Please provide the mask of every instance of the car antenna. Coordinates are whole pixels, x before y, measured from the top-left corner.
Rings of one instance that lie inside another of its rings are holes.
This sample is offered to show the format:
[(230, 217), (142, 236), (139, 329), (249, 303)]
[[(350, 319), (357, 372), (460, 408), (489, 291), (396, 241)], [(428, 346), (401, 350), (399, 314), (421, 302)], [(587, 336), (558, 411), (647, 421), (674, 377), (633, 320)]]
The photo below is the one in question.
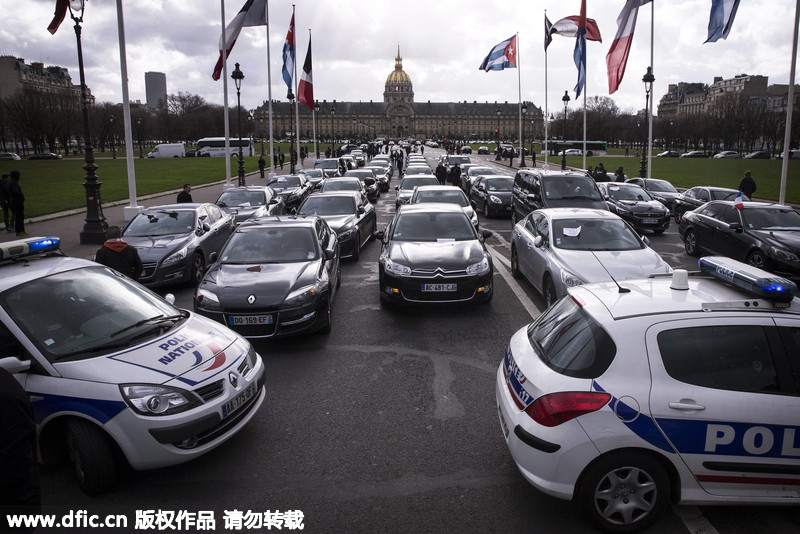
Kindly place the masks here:
[(594, 251), (590, 249), (590, 251), (595, 258), (608, 275), (618, 288), (618, 293), (622, 294), (630, 292), (631, 290), (627, 288), (622, 287), (611, 274), (606, 268), (602, 262), (597, 256)]

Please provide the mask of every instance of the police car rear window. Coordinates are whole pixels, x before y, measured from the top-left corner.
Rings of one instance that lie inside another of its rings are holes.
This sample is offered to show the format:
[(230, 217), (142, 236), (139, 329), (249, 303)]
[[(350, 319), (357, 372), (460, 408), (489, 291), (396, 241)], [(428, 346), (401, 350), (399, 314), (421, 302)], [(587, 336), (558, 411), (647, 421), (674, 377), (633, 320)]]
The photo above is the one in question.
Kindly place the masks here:
[(616, 346), (605, 330), (588, 314), (579, 307), (570, 297), (566, 297), (547, 310), (539, 319), (530, 325), (527, 332), (530, 343), (542, 361), (555, 371), (566, 376), (578, 378), (595, 378), (603, 374), (610, 365), (616, 353)]

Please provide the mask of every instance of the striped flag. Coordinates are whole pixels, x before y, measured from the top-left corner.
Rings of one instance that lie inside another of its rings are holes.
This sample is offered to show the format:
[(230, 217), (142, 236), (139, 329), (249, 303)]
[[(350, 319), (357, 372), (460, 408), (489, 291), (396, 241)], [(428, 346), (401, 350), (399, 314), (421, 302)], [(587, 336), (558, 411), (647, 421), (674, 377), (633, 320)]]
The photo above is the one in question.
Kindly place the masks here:
[(290, 25), (283, 48), (283, 59), (282, 76), (288, 88), (289, 92), (292, 92), (292, 83), (295, 61), (295, 50), (294, 27), (294, 13), (290, 21)]
[(651, 1), (652, 0), (627, 0), (625, 5), (617, 18), (618, 30), (606, 58), (609, 88), (609, 94), (613, 94), (618, 88), (623, 78), (628, 56), (634, 33), (637, 15), (639, 7)]
[(492, 70), (503, 70), (506, 68), (516, 68), (516, 34), (510, 38), (494, 46), (490, 52), (479, 67), (479, 70), (489, 71)]
[[(561, 19), (555, 23), (550, 25), (550, 35), (559, 35), (565, 37), (577, 37), (579, 16), (569, 16)], [(600, 31), (595, 20), (590, 18), (586, 18), (586, 40), (602, 42)]]
[(69, 6), (68, 0), (57, 0), (56, 5), (54, 16), (50, 24), (47, 29), (51, 34), (55, 34), (60, 25), (63, 21), (66, 15), (67, 10)]
[(743, 210), (744, 205), (743, 204), (743, 199), (741, 189), (737, 194), (734, 200), (734, 207), (740, 210)]
[(708, 29), (708, 37), (705, 43), (711, 42), (715, 42), (719, 39), (726, 39), (731, 29), (738, 7), (740, 0), (712, 0)]
[(581, 92), (585, 86), (586, 80), (586, 0), (582, 0), (579, 19), (577, 25), (576, 42), (573, 54), (574, 61), (578, 71), (578, 79), (574, 90), (576, 93), (576, 99), (580, 96)]
[(301, 76), (298, 88), (298, 101), (306, 105), (309, 109), (313, 111), (314, 105), (312, 72), (312, 59), (311, 38), (309, 34), (309, 42), (308, 49)]
[[(244, 27), (267, 25), (266, 12), (266, 4), (267, 0), (247, 0), (244, 5), (234, 18), (229, 24), (220, 38), (219, 45), (219, 57), (212, 74), (212, 80), (219, 80), (222, 70), (223, 62), (230, 54), (241, 30)], [(226, 50), (226, 42), (228, 46)]]
[(545, 13), (545, 23), (544, 44), (544, 48), (545, 52), (552, 41), (553, 25), (549, 20)]

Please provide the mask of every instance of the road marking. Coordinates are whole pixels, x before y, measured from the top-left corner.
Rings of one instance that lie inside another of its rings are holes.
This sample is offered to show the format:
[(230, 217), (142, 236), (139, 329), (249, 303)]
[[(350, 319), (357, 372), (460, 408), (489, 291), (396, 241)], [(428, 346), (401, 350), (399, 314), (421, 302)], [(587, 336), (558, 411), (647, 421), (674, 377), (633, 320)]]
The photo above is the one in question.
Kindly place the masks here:
[(690, 534), (718, 534), (718, 532), (707, 519), (702, 514), (701, 509), (695, 506), (673, 506), (673, 511), (680, 517)]
[(527, 296), (524, 290), (511, 274), (510, 269), (511, 265), (509, 260), (491, 246), (487, 246), (494, 260), (495, 268), (508, 284), (522, 305), (533, 319), (538, 318), (541, 312), (531, 300)]

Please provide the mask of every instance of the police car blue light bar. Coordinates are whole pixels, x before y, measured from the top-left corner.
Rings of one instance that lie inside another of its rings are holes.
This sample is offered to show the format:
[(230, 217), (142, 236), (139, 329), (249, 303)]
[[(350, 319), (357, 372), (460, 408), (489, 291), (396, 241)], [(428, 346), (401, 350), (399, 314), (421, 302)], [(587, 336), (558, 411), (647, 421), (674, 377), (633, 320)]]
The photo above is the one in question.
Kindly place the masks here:
[(715, 278), (724, 281), (747, 291), (753, 295), (777, 302), (790, 302), (797, 292), (797, 286), (794, 282), (744, 263), (721, 256), (709, 256), (701, 258), (698, 262), (701, 271), (711, 275)]
[(21, 258), (59, 250), (60, 246), (60, 237), (34, 237), (32, 238), (12, 241), (4, 243), (0, 243), (0, 261)]

